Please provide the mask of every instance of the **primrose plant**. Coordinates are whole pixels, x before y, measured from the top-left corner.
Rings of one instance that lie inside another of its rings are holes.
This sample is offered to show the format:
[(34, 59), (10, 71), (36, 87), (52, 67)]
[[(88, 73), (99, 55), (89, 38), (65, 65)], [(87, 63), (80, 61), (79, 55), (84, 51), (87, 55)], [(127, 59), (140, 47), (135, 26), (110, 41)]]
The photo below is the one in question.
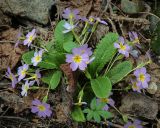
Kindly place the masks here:
[[(141, 92), (141, 90), (147, 88), (150, 80), (150, 76), (147, 72), (144, 66), (151, 61), (141, 63), (134, 67), (130, 61), (125, 59), (130, 56), (131, 49), (134, 49), (139, 43), (138, 36), (136, 32), (129, 32), (130, 39), (126, 39), (120, 36), (116, 33), (110, 32), (105, 35), (100, 41), (97, 45), (95, 49), (91, 48), (88, 43), (98, 24), (107, 25), (107, 22), (102, 20), (99, 18), (91, 16), (88, 19), (80, 16), (78, 10), (71, 10), (67, 7), (62, 15), (65, 20), (61, 20), (56, 26), (53, 37), (54, 40), (44, 43), (34, 29), (25, 36), (21, 36), (18, 41), (23, 43), (20, 43), (29, 47), (30, 51), (24, 53), (22, 57), (23, 65), (19, 67), (16, 76), (12, 73), (9, 67), (6, 75), (12, 82), (12, 87), (15, 88), (20, 84), (22, 90), (21, 95), (25, 96), (29, 95), (30, 90), (43, 88), (47, 90), (47, 92), (43, 99), (34, 99), (32, 103), (31, 111), (38, 114), (39, 117), (49, 117), (52, 115), (51, 106), (47, 104), (49, 91), (57, 88), (61, 81), (63, 74), (64, 74), (60, 67), (63, 64), (68, 63), (72, 71), (85, 77), (85, 79), (80, 81), (78, 77), (79, 92), (73, 104), (73, 110), (71, 114), (72, 118), (77, 121), (94, 120), (97, 122), (101, 122), (102, 121), (113, 117), (112, 113), (109, 112), (110, 108), (116, 109), (114, 100), (111, 97), (112, 87), (124, 78), (124, 77), (131, 76), (131, 82), (133, 91)], [(84, 26), (82, 31), (77, 33), (78, 26), (81, 21)], [(47, 84), (49, 87), (41, 87), (42, 82)], [(86, 104), (84, 109), (83, 105)]]

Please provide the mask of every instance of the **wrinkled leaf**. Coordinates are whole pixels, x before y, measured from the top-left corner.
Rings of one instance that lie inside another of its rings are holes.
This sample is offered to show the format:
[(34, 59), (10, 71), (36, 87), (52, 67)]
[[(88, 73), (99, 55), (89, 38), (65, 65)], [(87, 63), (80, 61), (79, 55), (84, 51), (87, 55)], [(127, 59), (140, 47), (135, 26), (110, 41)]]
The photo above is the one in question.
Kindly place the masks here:
[(101, 118), (98, 112), (96, 111), (94, 111), (94, 119), (98, 124), (99, 122), (100, 124)]
[(90, 106), (92, 110), (95, 110), (97, 105), (97, 102), (95, 97), (91, 102)]
[(108, 72), (106, 76), (108, 76), (113, 84), (117, 83), (118, 82), (124, 78), (132, 69), (132, 63), (129, 61), (125, 61), (121, 63), (120, 63), (114, 67)]
[(111, 113), (107, 111), (101, 110), (102, 111), (98, 111), (99, 115), (103, 117), (104, 119), (108, 119), (113, 117)]
[(115, 33), (108, 33), (100, 42), (97, 46), (96, 49), (94, 53), (95, 58), (93, 62), (90, 64), (89, 69), (89, 73), (93, 76), (95, 76), (96, 71), (98, 74), (103, 68), (107, 62), (109, 62), (113, 55), (115, 54), (116, 50), (114, 47), (115, 40), (116, 42), (118, 39), (118, 35)]

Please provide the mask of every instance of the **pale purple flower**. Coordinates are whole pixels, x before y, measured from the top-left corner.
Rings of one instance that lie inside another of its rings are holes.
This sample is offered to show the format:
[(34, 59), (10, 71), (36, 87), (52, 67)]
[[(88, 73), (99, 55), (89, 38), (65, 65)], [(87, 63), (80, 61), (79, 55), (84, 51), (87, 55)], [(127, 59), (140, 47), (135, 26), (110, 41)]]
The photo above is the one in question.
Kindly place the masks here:
[(21, 43), (21, 39), (20, 39), (22, 35), (21, 29), (20, 29), (17, 35), (15, 46), (15, 47), (19, 47), (17, 46)]
[(97, 21), (102, 24), (107, 25), (108, 25), (106, 21), (105, 23), (105, 21), (100, 19), (101, 18), (96, 18)]
[(137, 80), (141, 85), (143, 88), (147, 88), (148, 87), (148, 83), (150, 80), (150, 75), (146, 72), (146, 68), (145, 67), (141, 67), (143, 68), (140, 68), (134, 71), (134, 75), (136, 76)]
[(138, 34), (136, 32), (132, 31), (128, 33), (130, 34), (129, 35), (130, 41), (131, 41), (135, 43), (139, 43)]
[(77, 70), (79, 68), (81, 70), (85, 70), (85, 69), (87, 66), (87, 62), (89, 62), (89, 58), (88, 54), (82, 54), (82, 52), (80, 48), (74, 48), (72, 51), (73, 54), (67, 54), (66, 57), (66, 62), (70, 63), (70, 67), (72, 70), (73, 71)]
[(119, 39), (118, 43), (114, 43), (114, 47), (117, 48), (118, 48), (118, 52), (122, 54), (126, 57), (129, 57), (129, 53), (130, 49), (129, 45), (125, 44), (124, 38), (123, 37), (119, 37)]
[(130, 48), (131, 48), (129, 53), (135, 58), (138, 58), (139, 56), (139, 51), (137, 50), (133, 50), (131, 46)]
[(42, 61), (42, 58), (43, 50), (41, 50), (39, 51), (34, 53), (34, 56), (31, 60), (31, 61), (33, 64), (33, 66), (38, 66), (36, 65)]
[(22, 88), (21, 95), (23, 96), (27, 96), (27, 94), (29, 87), (33, 85), (34, 83), (34, 81), (27, 82), (29, 81), (27, 79), (24, 85), (23, 83), (21, 90)]
[(94, 61), (95, 57), (93, 57), (95, 56), (91, 57), (87, 63), (88, 64), (92, 63)]
[(81, 17), (80, 19), (84, 22), (88, 22), (88, 19), (85, 17)]
[(141, 83), (134, 79), (131, 79), (132, 86), (132, 90), (137, 92), (141, 93), (141, 89), (143, 89), (142, 85), (141, 84)]
[(81, 54), (88, 54), (88, 56), (91, 56), (92, 54), (91, 48), (88, 48), (88, 44), (83, 44), (82, 46), (77, 49), (80, 49), (81, 50)]
[(76, 9), (72, 10), (68, 9), (70, 8), (66, 8), (63, 13), (63, 15), (62, 13), (63, 18), (71, 20), (79, 20), (80, 18), (79, 14), (79, 10)]
[(67, 33), (73, 30), (76, 26), (77, 25), (72, 25), (67, 22), (64, 22), (66, 23), (62, 26), (66, 29), (61, 32), (66, 33)]
[(37, 69), (34, 75), (33, 76), (33, 77), (39, 86), (40, 83), (39, 80), (41, 77), (40, 71)]
[(18, 69), (18, 73), (19, 77), (18, 76), (18, 81), (20, 81), (24, 78), (25, 78), (27, 71), (29, 66), (27, 64), (23, 64), (25, 65), (19, 67)]
[(49, 104), (41, 102), (37, 99), (36, 99), (32, 101), (32, 105), (31, 110), (32, 113), (37, 113), (39, 117), (45, 117), (43, 118), (50, 117), (52, 113), (52, 112)]
[(33, 41), (36, 37), (36, 30), (34, 29), (26, 35), (26, 38), (23, 43), (25, 44), (23, 45), (28, 45), (28, 48), (30, 46)]
[(133, 122), (129, 122), (123, 126), (125, 127), (123, 128), (143, 128), (141, 124), (141, 122), (142, 121), (136, 120), (132, 123)]
[(12, 83), (12, 88), (16, 88), (15, 87), (17, 83), (17, 80), (14, 74), (12, 73), (10, 68), (9, 67), (7, 68), (6, 77), (10, 79)]

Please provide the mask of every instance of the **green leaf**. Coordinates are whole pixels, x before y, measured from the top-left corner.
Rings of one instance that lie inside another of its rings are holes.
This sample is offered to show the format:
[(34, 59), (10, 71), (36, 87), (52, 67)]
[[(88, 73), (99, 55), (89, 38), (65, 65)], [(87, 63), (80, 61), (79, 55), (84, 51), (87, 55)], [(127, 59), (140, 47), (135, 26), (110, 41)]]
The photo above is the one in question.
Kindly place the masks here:
[(50, 42), (46, 43), (45, 48), (49, 51), (53, 48), (54, 44), (54, 40), (53, 38)]
[(61, 71), (58, 71), (54, 72), (50, 81), (50, 87), (51, 89), (55, 89), (58, 85), (60, 81), (62, 75)]
[(24, 53), (22, 56), (22, 60), (27, 64), (33, 64), (31, 62), (31, 58), (35, 57), (34, 56), (34, 52), (36, 51), (31, 51)]
[(160, 42), (160, 21), (157, 25), (157, 27), (154, 33), (155, 34), (151, 36), (153, 36), (151, 46), (154, 52), (158, 55), (160, 55), (160, 44), (159, 46)]
[(42, 81), (50, 86), (51, 89), (55, 89), (58, 85), (60, 81), (60, 79), (62, 75), (63, 74), (59, 71), (52, 71), (54, 72), (50, 72), (45, 75), (42, 77)]
[(118, 82), (124, 78), (132, 69), (132, 63), (129, 61), (125, 61), (121, 63), (120, 63), (111, 69), (106, 75), (107, 76), (108, 76), (113, 84), (117, 83)]
[(91, 120), (94, 116), (94, 112), (92, 111), (90, 111), (87, 115), (87, 119), (88, 121)]
[(99, 113), (96, 111), (94, 111), (94, 120), (98, 123), (100, 123), (101, 119)]
[(108, 119), (113, 117), (111, 113), (107, 111), (101, 110), (102, 111), (98, 111), (99, 115), (103, 117), (104, 119)]
[(84, 108), (83, 113), (88, 113), (92, 110), (88, 109), (85, 109)]
[(74, 42), (65, 42), (63, 45), (64, 50), (68, 52), (71, 52), (72, 49), (76, 47), (79, 47), (77, 46), (79, 45)]
[(54, 69), (58, 68), (55, 63), (52, 59), (52, 58), (53, 57), (48, 54), (44, 54), (42, 58), (42, 60), (37, 66), (42, 68), (49, 69)]
[(42, 81), (47, 84), (50, 85), (50, 81), (54, 72), (50, 72), (46, 74), (42, 77)]
[(99, 77), (95, 79), (91, 79), (91, 86), (93, 90), (93, 91), (98, 98), (105, 98), (109, 96), (112, 88), (111, 82), (110, 82), (109, 78), (105, 77)]
[[(55, 52), (56, 51), (51, 51), (53, 52), (45, 53), (43, 54), (42, 59), (42, 60), (37, 66), (42, 68), (49, 69), (55, 69), (59, 67), (60, 65), (60, 64), (64, 63), (65, 59), (65, 58), (64, 54)], [(28, 64), (32, 64), (31, 61), (31, 60), (34, 56), (34, 51), (29, 51), (31, 52), (28, 52), (24, 54), (23, 54), (22, 58), (25, 63)]]
[(84, 114), (80, 107), (79, 106), (75, 106), (73, 110), (72, 111), (71, 115), (73, 119), (74, 120), (78, 122), (85, 122), (85, 119)]
[(128, 116), (126, 115), (122, 115), (123, 121), (127, 123), (128, 121)]
[(97, 103), (96, 98), (93, 98), (90, 105), (91, 109), (94, 110), (96, 109)]
[(48, 99), (48, 95), (44, 96), (43, 100), (41, 101), (45, 103), (46, 103)]
[(64, 25), (66, 21), (62, 20), (63, 21), (60, 21), (57, 25), (55, 29), (54, 35), (55, 39), (55, 43), (56, 41), (55, 46), (56, 50), (60, 52), (64, 52), (63, 45), (65, 42), (72, 42), (73, 40), (73, 36), (71, 32), (67, 33), (64, 34), (63, 31), (65, 29), (63, 25)]
[(96, 74), (94, 73), (98, 73), (102, 70), (106, 63), (110, 61), (114, 54), (115, 54), (116, 50), (114, 47), (114, 43), (118, 40), (118, 34), (114, 33), (108, 33), (98, 44), (94, 53), (95, 58), (93, 62), (90, 64), (89, 69), (90, 74), (93, 76)]

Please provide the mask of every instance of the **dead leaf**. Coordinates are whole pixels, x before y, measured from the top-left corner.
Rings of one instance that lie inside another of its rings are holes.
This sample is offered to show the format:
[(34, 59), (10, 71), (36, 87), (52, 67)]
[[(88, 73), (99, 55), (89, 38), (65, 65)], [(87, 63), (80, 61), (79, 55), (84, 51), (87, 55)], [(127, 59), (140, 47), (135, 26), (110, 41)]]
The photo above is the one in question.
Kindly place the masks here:
[(4, 100), (4, 105), (6, 106), (10, 106), (8, 107), (13, 108), (15, 113), (18, 113), (23, 111), (23, 110), (28, 108), (29, 107), (30, 107), (32, 99), (33, 98), (27, 97), (22, 98), (20, 97), (16, 94), (12, 92), (6, 91), (1, 91), (0, 93), (0, 97), (3, 102)]
[(2, 32), (1, 37), (0, 35), (0, 40), (3, 41), (3, 40), (8, 41), (15, 41), (16, 39), (16, 35), (18, 34), (19, 30), (17, 29), (11, 28), (7, 30)]
[(7, 69), (8, 65), (11, 69), (14, 68), (20, 59), (21, 55), (27, 50), (23, 47), (19, 47), (15, 48), (14, 45), (15, 44), (11, 44), (12, 41), (12, 43), (16, 41), (17, 40), (17, 36), (19, 32), (19, 29), (9, 28), (11, 29), (9, 29), (5, 31), (2, 31), (4, 32), (0, 35), (0, 39), (2, 43), (0, 43), (0, 71), (3, 70)]
[(0, 44), (0, 71), (2, 70), (6, 70), (8, 66), (12, 69), (13, 68), (14, 68), (20, 59), (22, 54), (22, 52), (23, 54), (25, 50), (20, 48), (19, 47), (15, 48), (14, 47), (12, 44), (8, 43), (4, 43)]
[(66, 76), (68, 80), (68, 84), (69, 84), (67, 88), (67, 91), (70, 92), (74, 92), (76, 88), (77, 79), (76, 78), (75, 72), (72, 72), (72, 71), (69, 64), (62, 64), (60, 67)]

